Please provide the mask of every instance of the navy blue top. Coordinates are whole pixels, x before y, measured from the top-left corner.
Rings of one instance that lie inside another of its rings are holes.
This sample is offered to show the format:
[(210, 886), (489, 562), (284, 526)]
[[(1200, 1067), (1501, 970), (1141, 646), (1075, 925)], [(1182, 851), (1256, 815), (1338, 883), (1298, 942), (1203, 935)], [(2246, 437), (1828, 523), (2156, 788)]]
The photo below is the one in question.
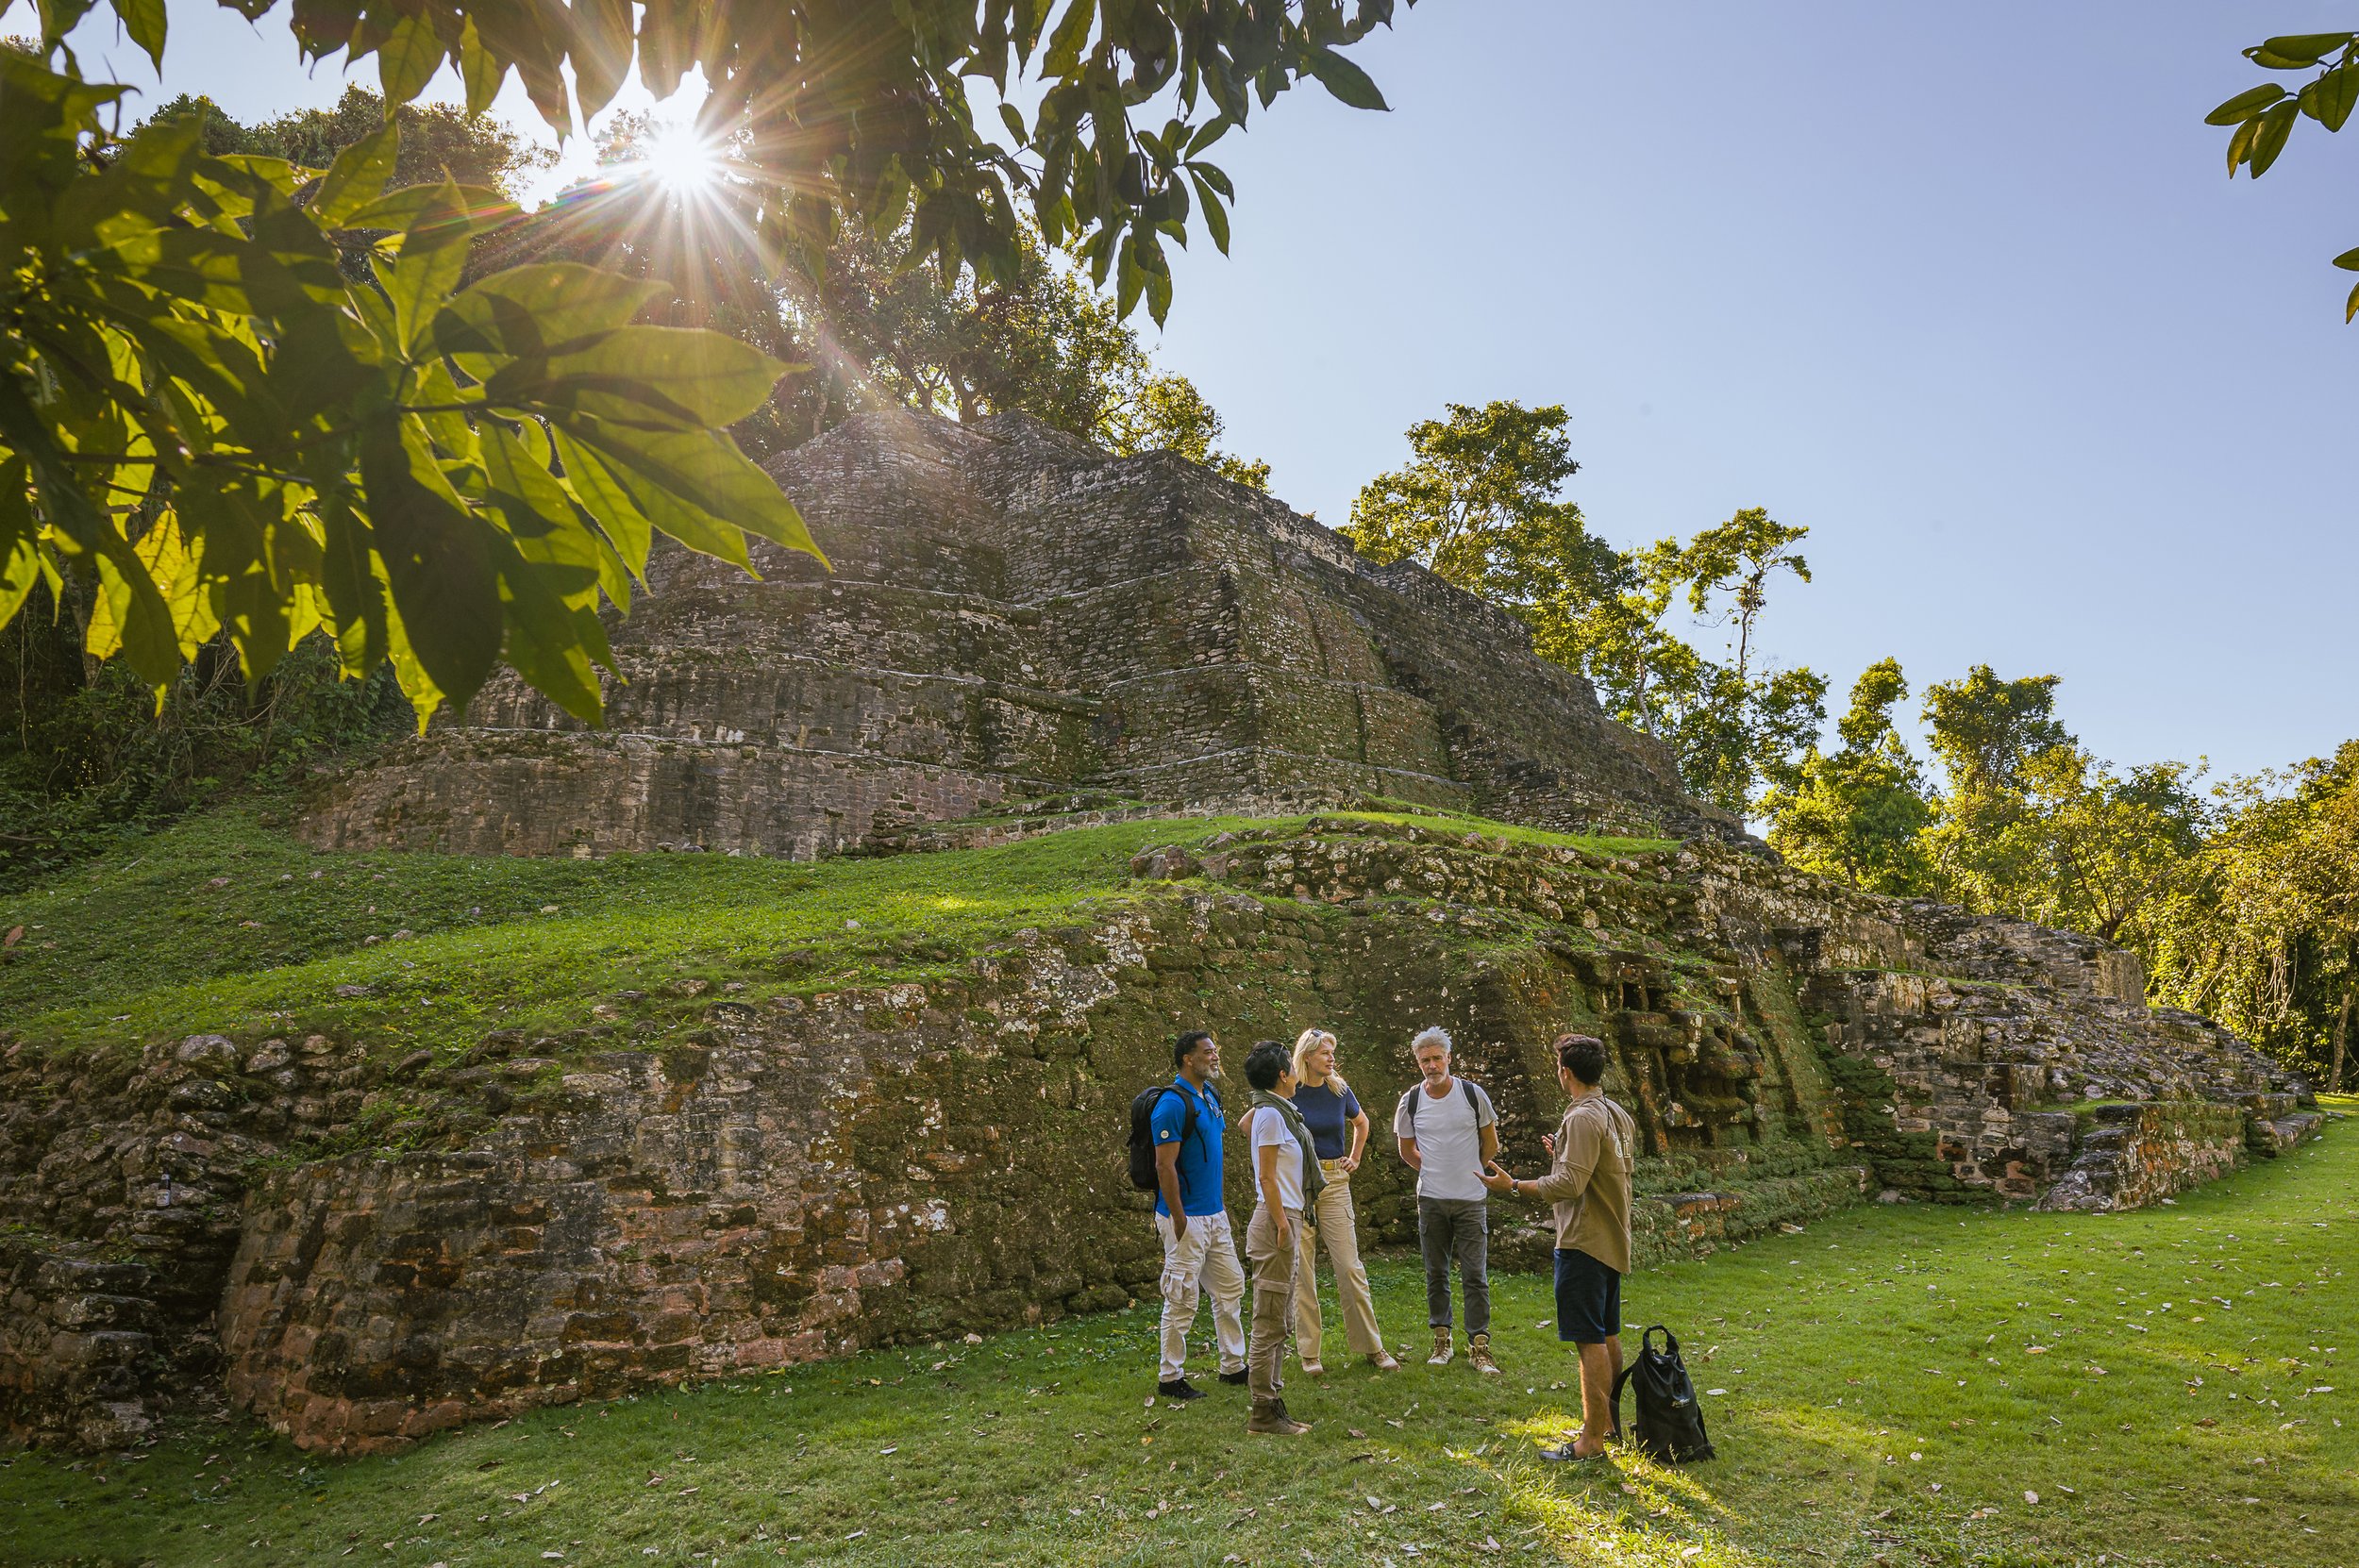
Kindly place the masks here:
[[(1176, 1175), (1184, 1213), (1193, 1218), (1224, 1212), (1223, 1174), (1223, 1113), (1217, 1093), (1208, 1083), (1200, 1093), (1180, 1078), (1159, 1099), (1149, 1120), (1154, 1144), (1181, 1143), (1176, 1159)], [(1194, 1126), (1188, 1127), (1183, 1095), (1196, 1102)], [(1159, 1190), (1154, 1211), (1167, 1215), (1168, 1209)]]
[(1354, 1093), (1347, 1088), (1339, 1095), (1331, 1087), (1297, 1085), (1292, 1102), (1312, 1132), (1315, 1153), (1321, 1159), (1340, 1159), (1347, 1154), (1347, 1131), (1348, 1123), (1363, 1111)]

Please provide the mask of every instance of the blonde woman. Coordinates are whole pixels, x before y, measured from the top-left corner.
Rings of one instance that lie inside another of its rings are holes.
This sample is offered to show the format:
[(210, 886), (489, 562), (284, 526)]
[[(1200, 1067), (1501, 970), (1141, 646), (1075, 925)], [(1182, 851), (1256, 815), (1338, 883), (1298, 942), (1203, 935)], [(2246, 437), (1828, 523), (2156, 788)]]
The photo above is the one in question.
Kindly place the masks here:
[(1359, 1255), (1349, 1177), (1359, 1167), (1370, 1130), (1370, 1120), (1337, 1068), (1335, 1036), (1314, 1027), (1300, 1034), (1291, 1053), (1297, 1083), (1293, 1104), (1310, 1130), (1326, 1183), (1315, 1200), (1314, 1244), (1304, 1247), (1294, 1279), (1294, 1311), (1297, 1345), (1305, 1374), (1322, 1375), (1323, 1319), (1317, 1291), (1315, 1241), (1323, 1241), (1332, 1267), (1344, 1311), (1347, 1343), (1351, 1353), (1364, 1356), (1379, 1371), (1397, 1370), (1398, 1362), (1386, 1351), (1375, 1318), (1366, 1273)]

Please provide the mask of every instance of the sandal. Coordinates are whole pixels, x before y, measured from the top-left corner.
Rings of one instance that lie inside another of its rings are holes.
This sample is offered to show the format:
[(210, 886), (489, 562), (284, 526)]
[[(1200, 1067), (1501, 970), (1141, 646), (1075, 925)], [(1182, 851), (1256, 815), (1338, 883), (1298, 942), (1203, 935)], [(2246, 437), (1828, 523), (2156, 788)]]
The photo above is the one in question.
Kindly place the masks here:
[(1578, 1453), (1573, 1443), (1568, 1443), (1557, 1447), (1540, 1449), (1539, 1458), (1546, 1461), (1585, 1464), (1605, 1460), (1608, 1457), (1608, 1450), (1602, 1448), (1597, 1453), (1584, 1456)]

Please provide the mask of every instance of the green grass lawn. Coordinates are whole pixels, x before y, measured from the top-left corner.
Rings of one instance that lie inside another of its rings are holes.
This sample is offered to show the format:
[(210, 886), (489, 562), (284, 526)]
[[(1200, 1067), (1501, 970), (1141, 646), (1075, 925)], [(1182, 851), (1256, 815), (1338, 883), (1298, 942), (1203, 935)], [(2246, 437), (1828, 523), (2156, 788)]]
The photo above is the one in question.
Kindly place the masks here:
[[(2312, 1147), (2140, 1214), (2110, 1218), (1869, 1205), (1732, 1254), (1635, 1276), (1627, 1291), (1632, 1322), (1668, 1321), (1681, 1336), (1722, 1457), (1680, 1470), (1629, 1457), (1569, 1474), (1531, 1457), (1578, 1406), (1543, 1280), (1515, 1275), (1496, 1283), (1502, 1379), (1481, 1379), (1464, 1365), (1294, 1379), (1290, 1401), (1316, 1428), (1303, 1440), (1247, 1439), (1240, 1389), (1177, 1409), (1151, 1404), (1154, 1317), (1150, 1305), (981, 1342), (912, 1347), (745, 1380), (554, 1411), (447, 1435), (397, 1457), (339, 1462), (306, 1457), (243, 1425), (195, 1426), (136, 1457), (84, 1462), (25, 1454), (0, 1464), (0, 1557), (18, 1562), (511, 1564), (1376, 1563), (1525, 1561), (1664, 1565), (2235, 1563), (2344, 1568), (2359, 1555), (2359, 1379), (2338, 1366), (2359, 1353), (2359, 1289), (2345, 1274), (2359, 1229), (2359, 1137), (2343, 1122)], [(1376, 1267), (1379, 1314), (1397, 1342), (1421, 1336), (1421, 1287), (1405, 1260)]]
[[(1135, 892), (1127, 862), (1148, 844), (1200, 841), (1225, 828), (1300, 825), (1306, 818), (1159, 820), (1066, 831), (994, 848), (809, 863), (702, 855), (626, 855), (593, 860), (311, 852), (275, 826), (275, 814), (251, 806), (208, 814), (128, 843), (35, 890), (0, 897), (0, 931), (24, 930), (0, 959), (0, 1020), (25, 1037), (73, 1046), (105, 1046), (211, 1030), (246, 1037), (321, 1030), (385, 1050), (464, 1048), (494, 1027), (553, 1032), (592, 1023), (590, 1005), (621, 990), (644, 991), (660, 1009), (665, 986), (694, 977), (800, 992), (924, 977), (962, 964), (978, 946), (1024, 927), (1085, 922), (1098, 903)], [(1355, 814), (1618, 854), (1658, 846), (1645, 841), (1578, 838), (1458, 818)]]

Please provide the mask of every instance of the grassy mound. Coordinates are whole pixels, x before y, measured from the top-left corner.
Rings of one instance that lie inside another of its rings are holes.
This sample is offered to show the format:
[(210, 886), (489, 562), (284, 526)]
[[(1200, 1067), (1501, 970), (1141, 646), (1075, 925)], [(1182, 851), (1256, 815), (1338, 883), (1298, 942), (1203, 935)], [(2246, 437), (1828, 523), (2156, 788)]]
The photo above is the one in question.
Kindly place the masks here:
[[(1079, 923), (1100, 902), (1129, 893), (1129, 859), (1147, 844), (1201, 840), (1224, 829), (1297, 825), (1309, 819), (1207, 817), (1075, 829), (990, 848), (813, 864), (699, 855), (630, 855), (593, 860), (311, 852), (277, 827), (275, 813), (250, 807), (198, 818), (126, 845), (32, 892), (0, 899), (0, 932), (24, 927), (0, 962), (0, 1013), (22, 1037), (77, 1048), (211, 1031), (243, 1036), (324, 1032), (385, 1049), (461, 1048), (494, 1027), (550, 1033), (592, 1024), (597, 999), (632, 989), (657, 999), (686, 979), (804, 992), (925, 976), (1022, 927)], [(1618, 853), (1662, 847), (1659, 842), (1575, 838), (1465, 818), (1355, 813), (1377, 820)]]
[[(1570, 1357), (1552, 1340), (1546, 1283), (1518, 1276), (1496, 1283), (1502, 1380), (1481, 1379), (1464, 1365), (1294, 1379), (1289, 1400), (1316, 1428), (1301, 1441), (1247, 1439), (1236, 1389), (1178, 1410), (1150, 1403), (1155, 1316), (1149, 1305), (1025, 1334), (864, 1356), (787, 1374), (535, 1415), (436, 1440), (398, 1458), (324, 1463), (242, 1426), (192, 1428), (140, 1455), (85, 1463), (29, 1454), (0, 1462), (8, 1560), (182, 1564), (360, 1561), (421, 1568), (521, 1563), (1315, 1563), (1538, 1561), (1708, 1568), (1905, 1562), (2030, 1568), (2086, 1563), (2341, 1565), (2359, 1533), (2359, 1381), (2338, 1371), (2359, 1297), (2346, 1272), (2359, 1227), (2359, 1141), (2338, 1125), (2322, 1143), (2141, 1214), (2109, 1218), (1869, 1206), (1740, 1251), (1633, 1277), (1631, 1318), (1678, 1326), (1723, 1457), (1678, 1471), (1631, 1457), (1568, 1473), (1531, 1457), (1575, 1410)], [(1421, 1334), (1421, 1286), (1405, 1260), (1375, 1270), (1380, 1318), (1400, 1341)]]

